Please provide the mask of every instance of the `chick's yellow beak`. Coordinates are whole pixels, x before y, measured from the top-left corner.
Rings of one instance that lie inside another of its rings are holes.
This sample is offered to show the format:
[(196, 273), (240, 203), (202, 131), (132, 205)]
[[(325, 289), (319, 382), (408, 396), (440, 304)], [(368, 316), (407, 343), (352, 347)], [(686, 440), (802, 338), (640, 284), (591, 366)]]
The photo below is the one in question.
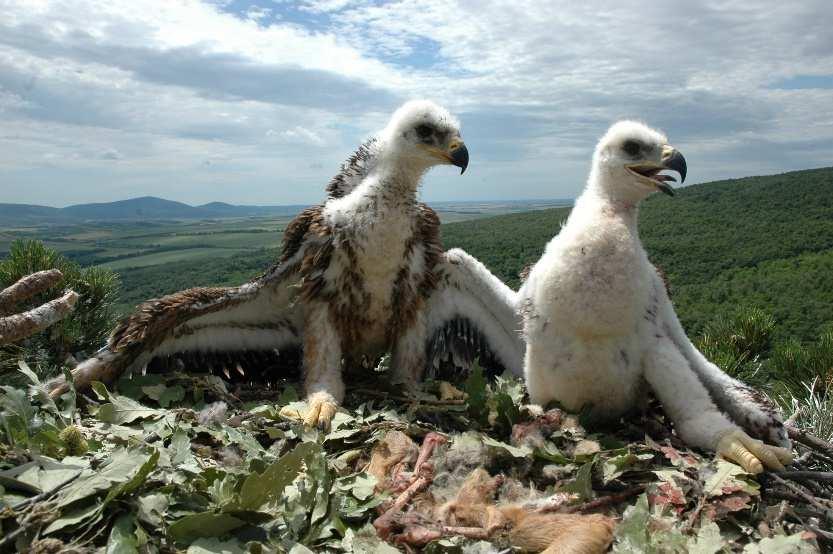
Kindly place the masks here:
[(462, 140), (453, 138), (446, 149), (440, 148), (433, 146), (427, 146), (421, 145), (433, 155), (447, 163), (461, 168), (461, 174), (464, 173), (469, 163), (469, 153), (466, 146)]

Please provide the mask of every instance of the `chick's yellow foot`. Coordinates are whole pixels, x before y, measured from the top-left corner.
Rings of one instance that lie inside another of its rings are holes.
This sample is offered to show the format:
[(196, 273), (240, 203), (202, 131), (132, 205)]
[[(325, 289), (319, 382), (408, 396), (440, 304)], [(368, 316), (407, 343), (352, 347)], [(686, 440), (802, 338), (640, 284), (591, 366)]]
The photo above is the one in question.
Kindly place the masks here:
[(324, 392), (319, 392), (311, 394), (307, 399), (308, 409), (303, 421), (305, 425), (312, 427), (317, 427), (323, 430), (329, 430), (331, 422), (336, 412), (338, 406), (333, 396)]
[(764, 468), (779, 471), (784, 470), (784, 465), (792, 462), (793, 458), (792, 453), (786, 449), (766, 444), (759, 440), (752, 438), (742, 431), (738, 430), (732, 430), (719, 438), (716, 448), (717, 454), (739, 465), (748, 473), (757, 474), (763, 472)]

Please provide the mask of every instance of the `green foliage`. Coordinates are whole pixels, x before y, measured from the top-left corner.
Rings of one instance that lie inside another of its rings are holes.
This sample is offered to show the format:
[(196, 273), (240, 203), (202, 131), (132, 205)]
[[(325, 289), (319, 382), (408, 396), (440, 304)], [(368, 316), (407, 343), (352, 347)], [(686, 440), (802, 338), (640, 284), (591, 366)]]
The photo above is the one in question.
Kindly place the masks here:
[(760, 381), (760, 358), (767, 355), (770, 349), (775, 322), (773, 317), (757, 308), (741, 308), (729, 316), (719, 317), (706, 325), (704, 332), (697, 341), (696, 345), (707, 358), (716, 364), (729, 374), (748, 382)]
[(795, 425), (829, 442), (833, 442), (833, 396), (830, 392), (822, 393), (817, 389), (818, 379), (808, 383), (804, 383), (803, 390), (794, 392), (790, 390), (777, 398), (785, 413), (795, 414)]
[[(107, 552), (335, 552), (353, 553), (398, 551), (378, 535), (372, 523), (401, 491), (395, 484), (413, 477), (407, 458), (398, 477), (380, 482), (365, 470), (372, 455), (379, 440), (394, 429), (417, 443), (429, 432), (441, 433), (446, 443), (429, 456), (435, 475), (426, 484), (426, 492), (408, 504), (409, 520), (433, 530), (435, 509), (458, 492), (463, 480), (475, 466), (500, 475), (504, 486), (551, 508), (573, 510), (582, 503), (610, 496), (612, 491), (644, 489), (645, 494), (611, 502), (603, 510), (618, 519), (613, 552), (717, 552), (724, 551), (777, 552), (787, 544), (794, 551), (812, 550), (814, 543), (790, 517), (763, 534), (758, 526), (779, 502), (764, 495), (755, 477), (712, 455), (639, 438), (629, 443), (607, 440), (604, 446), (573, 419), (556, 410), (542, 416), (523, 406), (524, 388), (516, 379), (498, 379), (493, 385), (473, 378), (466, 387), (473, 394), (461, 407), (423, 391), (407, 401), (369, 399), (349, 393), (327, 433), (302, 427), (280, 399), (292, 396), (276, 390), (271, 399), (237, 403), (219, 421), (204, 423), (198, 415), (203, 402), (186, 399), (176, 409), (166, 410), (155, 399), (162, 388), (178, 387), (187, 376), (169, 374), (152, 383), (114, 392), (96, 384), (101, 404), (89, 403), (57, 434), (72, 444), (55, 443), (50, 456), (34, 438), (0, 447), (0, 532), (7, 536), (23, 524), (30, 526), (11, 547), (28, 552), (35, 536)], [(0, 415), (33, 438), (38, 422), (51, 421), (56, 431), (61, 425), (53, 413), (69, 406), (53, 406), (39, 393), (40, 381), (27, 373), (33, 384), (29, 392), (7, 386), (0, 397)], [(430, 543), (425, 552), (460, 551), (471, 542), (455, 536)], [(505, 547), (505, 530), (499, 528), (487, 538)], [(511, 439), (503, 439), (506, 426), (517, 425)], [(382, 381), (387, 377), (375, 372), (367, 378)], [(509, 410), (509, 422), (494, 410)], [(490, 414), (481, 422), (475, 422), (487, 408)], [(306, 403), (296, 402), (302, 414)], [(49, 517), (35, 517), (48, 509)], [(77, 448), (83, 439), (89, 448)]]
[(767, 373), (770, 379), (778, 382), (793, 395), (798, 395), (804, 392), (806, 383), (816, 382), (815, 390), (820, 394), (829, 394), (833, 392), (833, 331), (827, 331), (819, 336), (818, 340), (809, 344), (803, 344), (794, 339), (789, 340), (776, 346), (766, 366)]
[(22, 382), (28, 382), (28, 390), (5, 385), (0, 388), (0, 445), (4, 444), (13, 449), (23, 449), (55, 458), (86, 452), (88, 446), (83, 437), (73, 432), (74, 426), (66, 424), (75, 416), (75, 402), (74, 393), (64, 395), (60, 400), (63, 405), (63, 409), (49, 396), (41, 379), (21, 360), (19, 370)]
[(481, 427), (493, 426), (496, 436), (508, 437), (514, 424), (520, 419), (520, 414), (517, 408), (523, 398), (524, 390), (522, 382), (516, 377), (510, 375), (497, 377), (492, 385), (485, 377), (482, 368), (476, 360), (463, 385), (467, 400), (468, 414), (477, 425)]
[(82, 268), (54, 250), (46, 247), (39, 241), (19, 240), (12, 243), (8, 256), (0, 262), (0, 289), (9, 286), (25, 276), (38, 271), (56, 268), (62, 271), (64, 279), (54, 287), (26, 301), (19, 308), (23, 310), (39, 305), (60, 295), (63, 290), (71, 288), (81, 296), (75, 310), (70, 316), (48, 329), (15, 345), (0, 348), (0, 371), (8, 371), (17, 366), (17, 360), (26, 357), (41, 375), (52, 374), (63, 362), (67, 355), (82, 352), (90, 353), (100, 347), (114, 322), (113, 305), (117, 297), (119, 281), (116, 273), (100, 268)]
[(772, 345), (772, 336), (775, 325), (774, 318), (757, 308), (740, 308), (727, 317), (720, 317), (707, 324), (704, 333), (694, 342), (707, 358), (738, 379), (769, 392), (772, 397), (779, 398), (784, 410), (793, 413), (803, 405), (807, 413), (807, 426), (821, 433), (830, 433), (833, 429), (827, 429), (827, 419), (820, 415), (833, 401), (833, 344), (833, 331), (823, 332), (815, 342), (803, 343), (794, 338)]

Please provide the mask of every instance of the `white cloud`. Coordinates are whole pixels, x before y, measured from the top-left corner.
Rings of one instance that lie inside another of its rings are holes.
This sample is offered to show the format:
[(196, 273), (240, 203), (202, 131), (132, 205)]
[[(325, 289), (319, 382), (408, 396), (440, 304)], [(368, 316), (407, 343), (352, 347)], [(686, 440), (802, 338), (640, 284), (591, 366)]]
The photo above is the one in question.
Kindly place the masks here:
[(269, 18), (272, 14), (273, 10), (271, 8), (267, 8), (254, 6), (249, 8), (246, 12), (246, 18), (250, 20), (256, 21), (260, 21)]
[[(833, 89), (778, 90), (774, 84), (799, 75), (833, 75), (833, 14), (824, 0), (790, 3), (759, 1), (669, 3), (661, 1), (512, 2), (313, 0), (302, 2), (266, 2), (232, 14), (233, 4), (194, 0), (0, 0), (0, 166), (6, 174), (0, 201), (66, 202), (152, 193), (189, 201), (314, 202), (338, 164), (367, 134), (380, 127), (395, 104), (408, 97), (429, 96), (460, 114), (473, 165), (463, 179), (439, 170), (428, 176), (426, 198), (560, 197), (579, 191), (594, 141), (616, 117), (637, 117), (664, 128), (689, 157), (692, 181), (828, 164), (833, 154)], [(55, 194), (55, 180), (74, 182)], [(118, 164), (103, 155), (118, 152)]]
[(266, 133), (267, 137), (279, 137), (294, 142), (305, 144), (311, 144), (319, 146), (323, 146), (325, 142), (317, 133), (302, 126), (298, 125), (291, 129), (287, 129), (282, 131), (277, 131), (273, 129), (269, 129)]
[(124, 156), (117, 149), (113, 148), (109, 148), (105, 150), (100, 154), (101, 159), (108, 160), (121, 160)]

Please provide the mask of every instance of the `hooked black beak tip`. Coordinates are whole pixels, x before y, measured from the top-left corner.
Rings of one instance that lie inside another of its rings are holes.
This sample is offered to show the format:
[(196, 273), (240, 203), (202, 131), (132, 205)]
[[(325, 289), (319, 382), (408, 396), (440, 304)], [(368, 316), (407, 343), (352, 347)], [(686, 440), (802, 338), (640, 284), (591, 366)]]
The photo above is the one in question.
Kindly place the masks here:
[(665, 168), (678, 172), (680, 176), (680, 183), (684, 183), (687, 172), (687, 164), (683, 155), (678, 150), (674, 149), (671, 154), (663, 159), (663, 164)]
[(461, 168), (461, 174), (463, 174), (468, 166), (469, 162), (469, 153), (465, 144), (461, 144), (450, 152), (451, 161), (453, 165)]

